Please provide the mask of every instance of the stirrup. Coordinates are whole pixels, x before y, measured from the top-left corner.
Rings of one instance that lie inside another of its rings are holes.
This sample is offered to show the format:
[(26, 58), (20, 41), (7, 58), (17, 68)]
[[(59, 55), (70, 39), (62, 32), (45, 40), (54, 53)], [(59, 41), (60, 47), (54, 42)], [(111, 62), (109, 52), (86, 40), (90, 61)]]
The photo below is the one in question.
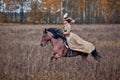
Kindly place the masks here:
[(73, 56), (74, 53), (73, 52), (69, 47), (67, 54), (68, 58), (69, 57)]

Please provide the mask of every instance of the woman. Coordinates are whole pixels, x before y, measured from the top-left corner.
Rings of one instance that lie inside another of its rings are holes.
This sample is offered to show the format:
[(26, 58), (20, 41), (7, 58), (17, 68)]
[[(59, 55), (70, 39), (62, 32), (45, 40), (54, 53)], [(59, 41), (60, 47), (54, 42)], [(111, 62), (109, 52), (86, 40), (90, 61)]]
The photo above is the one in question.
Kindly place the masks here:
[(67, 40), (68, 45), (68, 49), (69, 48), (73, 50), (78, 51), (85, 53), (88, 53), (89, 54), (95, 51), (96, 51), (95, 48), (95, 46), (91, 43), (87, 41), (86, 41), (81, 38), (76, 34), (72, 32), (71, 31), (71, 23), (74, 23), (76, 21), (74, 20), (73, 19), (68, 17), (69, 18), (65, 18), (64, 21), (63, 33), (65, 36)]

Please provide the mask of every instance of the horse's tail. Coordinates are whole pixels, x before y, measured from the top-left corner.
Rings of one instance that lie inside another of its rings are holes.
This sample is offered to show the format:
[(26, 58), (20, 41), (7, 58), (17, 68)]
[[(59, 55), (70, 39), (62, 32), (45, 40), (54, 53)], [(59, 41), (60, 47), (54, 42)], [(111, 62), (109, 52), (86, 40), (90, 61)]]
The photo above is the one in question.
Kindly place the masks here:
[(100, 61), (101, 57), (102, 58), (99, 54), (96, 49), (91, 52), (93, 53), (91, 53), (95, 60)]

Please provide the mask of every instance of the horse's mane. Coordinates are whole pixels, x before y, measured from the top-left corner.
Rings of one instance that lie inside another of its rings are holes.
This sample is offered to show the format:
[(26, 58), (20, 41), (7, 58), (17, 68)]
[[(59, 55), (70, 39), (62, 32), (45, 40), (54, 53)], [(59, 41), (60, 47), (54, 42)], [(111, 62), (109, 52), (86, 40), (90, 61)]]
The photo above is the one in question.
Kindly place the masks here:
[(53, 38), (57, 39), (60, 38), (64, 40), (66, 39), (63, 34), (63, 33), (60, 29), (56, 28), (49, 28), (45, 31), (48, 31), (52, 33), (53, 34)]

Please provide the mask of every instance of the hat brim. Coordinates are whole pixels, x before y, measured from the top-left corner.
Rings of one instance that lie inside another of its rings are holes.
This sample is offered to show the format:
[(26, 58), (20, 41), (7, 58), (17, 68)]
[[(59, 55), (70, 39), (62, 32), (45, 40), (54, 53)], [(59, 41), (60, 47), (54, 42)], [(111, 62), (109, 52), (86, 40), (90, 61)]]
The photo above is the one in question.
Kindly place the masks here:
[(74, 23), (76, 21), (70, 17), (69, 17), (62, 20), (66, 21), (70, 23)]

